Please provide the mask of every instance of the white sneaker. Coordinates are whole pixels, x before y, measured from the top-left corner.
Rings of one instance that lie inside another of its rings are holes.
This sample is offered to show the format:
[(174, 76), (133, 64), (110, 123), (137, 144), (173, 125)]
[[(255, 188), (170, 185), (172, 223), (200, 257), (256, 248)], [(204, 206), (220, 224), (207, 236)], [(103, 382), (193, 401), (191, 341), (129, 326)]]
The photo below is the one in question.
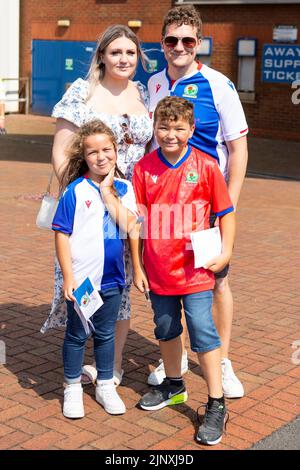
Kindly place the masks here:
[[(82, 385), (92, 384), (91, 383), (95, 384), (97, 379), (97, 374), (98, 374), (95, 363), (94, 363), (90, 365), (84, 365), (82, 368), (82, 372), (81, 381)], [(120, 373), (116, 370), (114, 368), (113, 374), (114, 382), (116, 386), (120, 385), (121, 382), (124, 374), (124, 370), (122, 368)]]
[[(159, 361), (159, 365), (154, 371), (149, 374), (147, 382), (150, 385), (156, 386), (161, 384), (166, 377), (166, 375), (163, 361), (161, 358)], [(188, 370), (188, 362), (187, 353), (185, 352), (182, 357), (181, 366), (181, 374), (184, 375)]]
[(72, 384), (66, 385), (64, 392), (63, 415), (68, 418), (83, 418), (85, 414), (84, 410), (83, 401), (83, 391), (82, 387), (80, 383)]
[(90, 365), (85, 365), (82, 367), (82, 371), (81, 380), (82, 385), (90, 384), (91, 383), (95, 383), (97, 379), (97, 370), (94, 363)]
[(125, 370), (121, 369), (121, 372), (118, 372), (115, 368), (113, 371), (113, 377), (114, 383), (116, 387), (120, 385), (121, 384), (124, 373), (124, 371)]
[(127, 411), (125, 405), (119, 396), (116, 390), (116, 387), (113, 380), (97, 381), (96, 392), (96, 401), (102, 405), (107, 413), (114, 415), (123, 414)]
[(240, 398), (244, 396), (244, 389), (242, 384), (235, 374), (233, 370), (231, 362), (229, 359), (223, 358), (221, 362), (222, 370), (222, 385), (224, 396), (227, 398)]

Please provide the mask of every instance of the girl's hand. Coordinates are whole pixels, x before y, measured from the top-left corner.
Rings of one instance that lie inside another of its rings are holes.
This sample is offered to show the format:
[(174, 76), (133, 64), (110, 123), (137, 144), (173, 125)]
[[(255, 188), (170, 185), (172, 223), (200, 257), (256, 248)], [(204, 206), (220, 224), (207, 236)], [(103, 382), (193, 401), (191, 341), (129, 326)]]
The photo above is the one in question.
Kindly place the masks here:
[(220, 255), (208, 261), (203, 267), (213, 272), (213, 273), (217, 273), (221, 271), (226, 267), (230, 260), (231, 256), (231, 254), (221, 253)]
[(148, 293), (150, 289), (149, 288), (149, 284), (146, 273), (142, 267), (139, 268), (134, 270), (133, 275), (133, 282), (135, 286), (140, 292), (144, 293)]
[(77, 287), (77, 283), (74, 278), (70, 278), (72, 279), (68, 279), (64, 280), (63, 287), (63, 292), (65, 299), (71, 301), (75, 302), (75, 297), (73, 296), (73, 292)]
[(113, 166), (110, 171), (104, 178), (99, 185), (101, 190), (107, 191), (107, 189), (112, 189), (114, 180), (115, 168), (115, 166)]

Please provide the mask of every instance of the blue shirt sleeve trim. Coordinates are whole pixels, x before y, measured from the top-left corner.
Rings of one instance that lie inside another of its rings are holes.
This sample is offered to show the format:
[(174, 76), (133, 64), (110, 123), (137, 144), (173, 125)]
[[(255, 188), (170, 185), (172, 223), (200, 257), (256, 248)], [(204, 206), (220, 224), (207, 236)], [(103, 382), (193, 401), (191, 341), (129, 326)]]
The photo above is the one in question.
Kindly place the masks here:
[(52, 225), (52, 230), (55, 231), (61, 232), (65, 234), (70, 235), (73, 233), (71, 232), (70, 232), (57, 226)]
[(215, 214), (219, 217), (223, 216), (229, 213), (234, 211), (234, 210), (233, 206), (230, 207), (220, 212), (216, 212)]

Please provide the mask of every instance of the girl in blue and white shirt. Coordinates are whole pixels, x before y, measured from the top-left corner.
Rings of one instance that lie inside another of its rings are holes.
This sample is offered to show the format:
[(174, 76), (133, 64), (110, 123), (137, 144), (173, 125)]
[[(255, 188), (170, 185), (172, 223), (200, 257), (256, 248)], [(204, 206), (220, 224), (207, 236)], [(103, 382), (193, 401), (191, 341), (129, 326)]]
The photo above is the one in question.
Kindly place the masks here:
[(53, 222), (57, 255), (63, 274), (63, 292), (67, 302), (68, 318), (63, 348), (63, 355), (65, 384), (63, 414), (70, 419), (84, 417), (83, 396), (81, 383), (81, 373), (87, 336), (79, 317), (74, 309), (74, 301), (73, 290), (88, 277), (99, 292), (104, 303), (91, 318), (94, 328), (94, 348), (97, 372), (96, 399), (109, 414), (121, 414), (126, 411), (124, 403), (117, 394), (113, 379), (114, 349), (114, 332), (123, 289), (125, 285), (124, 252), (124, 233), (134, 232), (136, 227), (136, 205), (133, 189), (130, 182), (116, 177), (122, 175), (116, 166), (117, 154), (117, 146), (114, 134), (103, 122), (96, 120), (83, 125), (74, 137), (69, 152), (67, 163), (63, 171), (61, 181), (63, 191)]

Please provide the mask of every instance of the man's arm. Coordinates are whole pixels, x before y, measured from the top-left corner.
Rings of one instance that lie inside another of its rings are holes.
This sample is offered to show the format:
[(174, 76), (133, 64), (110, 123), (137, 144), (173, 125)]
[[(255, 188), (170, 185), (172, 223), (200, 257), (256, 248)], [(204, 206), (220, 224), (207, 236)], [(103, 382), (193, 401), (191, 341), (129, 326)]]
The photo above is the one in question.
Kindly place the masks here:
[(229, 153), (228, 166), (228, 173), (229, 177), (228, 182), (228, 191), (233, 204), (235, 211), (237, 208), (238, 202), (241, 190), (245, 176), (247, 167), (248, 156), (247, 143), (247, 138), (248, 137), (244, 136), (238, 139), (226, 142), (227, 148)]

